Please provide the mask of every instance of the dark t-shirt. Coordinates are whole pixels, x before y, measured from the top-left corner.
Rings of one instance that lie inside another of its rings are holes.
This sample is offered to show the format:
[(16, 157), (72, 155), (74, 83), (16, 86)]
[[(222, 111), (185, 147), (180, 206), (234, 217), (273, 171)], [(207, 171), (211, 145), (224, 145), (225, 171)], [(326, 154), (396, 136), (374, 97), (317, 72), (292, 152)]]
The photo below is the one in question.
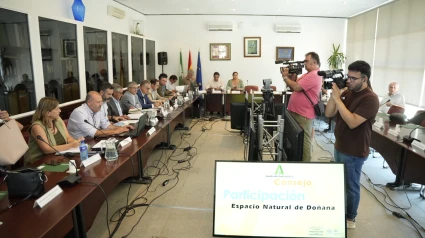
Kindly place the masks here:
[(371, 137), (372, 126), (379, 108), (379, 100), (376, 94), (371, 89), (367, 88), (359, 92), (352, 92), (348, 90), (342, 93), (341, 97), (344, 104), (349, 111), (358, 115), (366, 119), (367, 120), (352, 130), (342, 118), (339, 112), (336, 115), (336, 121), (335, 134), (336, 140), (335, 145), (335, 149), (344, 154), (364, 158), (368, 156)]

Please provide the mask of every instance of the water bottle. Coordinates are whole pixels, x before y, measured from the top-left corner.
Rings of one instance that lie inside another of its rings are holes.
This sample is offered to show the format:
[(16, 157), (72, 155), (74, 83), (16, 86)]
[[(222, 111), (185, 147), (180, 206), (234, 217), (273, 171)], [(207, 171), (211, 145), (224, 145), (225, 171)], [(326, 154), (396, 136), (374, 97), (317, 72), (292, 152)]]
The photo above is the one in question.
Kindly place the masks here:
[(83, 139), (80, 143), (79, 149), (80, 151), (80, 157), (81, 161), (83, 161), (87, 159), (88, 159), (88, 147), (84, 140)]

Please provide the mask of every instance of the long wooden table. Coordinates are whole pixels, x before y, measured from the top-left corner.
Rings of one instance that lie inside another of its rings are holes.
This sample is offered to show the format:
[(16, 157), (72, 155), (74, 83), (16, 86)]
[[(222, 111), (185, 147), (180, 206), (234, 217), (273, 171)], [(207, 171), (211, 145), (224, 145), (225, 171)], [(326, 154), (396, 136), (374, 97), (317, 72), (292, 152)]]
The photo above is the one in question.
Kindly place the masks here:
[(373, 127), (371, 143), (371, 147), (380, 153), (387, 162), (391, 170), (396, 176), (395, 181), (387, 184), (388, 186), (395, 187), (412, 183), (425, 184), (425, 175), (423, 172), (425, 169), (425, 152), (417, 148), (403, 142), (403, 137), (411, 133), (411, 137), (418, 139), (424, 143), (425, 143), (425, 128), (419, 128), (413, 131), (414, 125), (409, 125), (401, 126), (399, 138), (387, 132), (391, 129), (395, 129), (395, 125), (391, 124), (387, 116), (379, 114), (376, 120), (383, 117), (384, 127), (382, 128)]
[[(105, 199), (103, 192), (92, 183), (98, 184), (108, 194), (120, 183), (126, 178), (139, 176), (155, 146), (161, 143), (170, 143), (171, 134), (177, 124), (185, 122), (185, 118), (190, 116), (192, 100), (172, 112), (165, 118), (159, 121), (154, 134), (147, 136), (147, 129), (139, 136), (133, 139), (131, 144), (119, 150), (118, 160), (114, 162), (108, 162), (103, 159), (86, 168), (82, 167), (79, 172), (83, 182), (71, 188), (63, 188), (63, 192), (42, 209), (33, 207), (35, 199), (30, 199), (0, 215), (0, 233), (0, 237), (62, 237), (72, 231), (74, 237), (85, 237), (85, 233), (91, 226)], [(48, 178), (45, 186), (46, 192), (53, 188), (62, 178), (69, 175), (65, 172), (45, 172)], [(68, 162), (60, 156), (47, 155), (30, 166), (35, 167), (53, 161)], [(0, 199), (0, 209), (7, 207), (17, 199)], [(88, 140), (87, 144), (94, 145), (97, 140)], [(75, 156), (76, 163), (80, 164), (79, 156)], [(5, 183), (0, 190), (8, 190)]]

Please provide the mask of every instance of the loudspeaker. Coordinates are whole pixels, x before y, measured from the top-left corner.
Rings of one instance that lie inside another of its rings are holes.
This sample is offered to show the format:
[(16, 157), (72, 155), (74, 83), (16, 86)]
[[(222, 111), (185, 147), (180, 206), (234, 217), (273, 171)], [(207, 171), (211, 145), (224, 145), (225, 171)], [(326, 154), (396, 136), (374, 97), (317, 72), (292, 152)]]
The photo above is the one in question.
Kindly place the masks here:
[(231, 105), (231, 129), (243, 130), (244, 129), (245, 121), (245, 112), (246, 108), (245, 103), (232, 102)]
[(167, 52), (158, 52), (158, 64), (161, 65), (167, 65), (168, 61)]

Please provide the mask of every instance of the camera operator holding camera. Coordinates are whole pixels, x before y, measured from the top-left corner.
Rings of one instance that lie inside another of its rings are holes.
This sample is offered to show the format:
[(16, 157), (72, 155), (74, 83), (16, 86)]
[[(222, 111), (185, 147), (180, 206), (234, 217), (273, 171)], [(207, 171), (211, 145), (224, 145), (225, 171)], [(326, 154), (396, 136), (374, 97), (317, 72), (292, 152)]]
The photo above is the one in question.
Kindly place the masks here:
[(360, 178), (363, 164), (368, 157), (371, 138), (372, 125), (379, 108), (379, 101), (377, 96), (372, 90), (370, 83), (371, 67), (366, 61), (355, 61), (348, 66), (347, 85), (348, 89), (341, 94), (339, 87), (334, 83), (332, 83), (332, 95), (327, 105), (325, 113), (327, 117), (332, 117), (336, 114), (336, 126), (334, 132), (336, 140), (335, 144), (334, 157), (336, 162), (342, 162), (345, 164), (346, 178), (346, 187), (347, 207), (346, 212), (347, 228), (355, 228), (355, 219), (360, 199)]
[[(298, 78), (295, 82), (288, 78), (289, 72), (289, 68), (281, 68), (281, 73), (285, 83), (294, 91), (289, 101), (287, 108), (295, 120), (300, 124), (304, 131), (303, 158), (304, 162), (311, 162), (312, 145), (311, 141), (313, 126), (313, 120), (315, 117), (314, 107), (310, 101), (311, 100), (314, 104), (318, 102), (322, 83), (322, 79), (318, 74), (320, 64), (320, 60), (318, 54), (314, 52), (310, 52), (305, 55), (304, 65), (307, 73)], [(302, 91), (306, 93), (305, 95)], [(310, 100), (307, 97), (308, 96)]]

